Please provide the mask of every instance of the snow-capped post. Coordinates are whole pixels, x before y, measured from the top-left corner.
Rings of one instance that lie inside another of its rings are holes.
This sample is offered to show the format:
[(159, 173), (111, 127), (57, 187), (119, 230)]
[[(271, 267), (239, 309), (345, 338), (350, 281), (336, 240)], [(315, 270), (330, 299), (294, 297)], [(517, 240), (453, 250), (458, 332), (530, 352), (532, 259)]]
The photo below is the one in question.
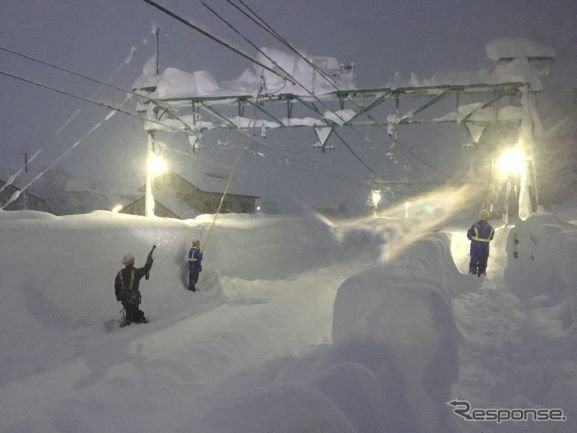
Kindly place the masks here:
[(154, 216), (154, 199), (152, 189), (152, 185), (153, 175), (152, 171), (151, 162), (154, 157), (154, 153), (153, 149), (154, 145), (154, 131), (148, 129), (147, 134), (147, 147), (146, 170), (145, 193), (145, 216), (150, 217)]
[(523, 81), (524, 85), (520, 90), (521, 94), (521, 104), (523, 112), (519, 132), (519, 144), (525, 155), (525, 166), (520, 179), (520, 190), (518, 200), (519, 217), (525, 219), (538, 208), (539, 202), (535, 155), (535, 147), (542, 135), (542, 129), (540, 119), (535, 100), (535, 94), (543, 90), (541, 77), (550, 75), (551, 65), (555, 59), (555, 50), (550, 47), (540, 46), (525, 38), (502, 38), (490, 41), (486, 46), (487, 56), (496, 63), (495, 77), (502, 79)]

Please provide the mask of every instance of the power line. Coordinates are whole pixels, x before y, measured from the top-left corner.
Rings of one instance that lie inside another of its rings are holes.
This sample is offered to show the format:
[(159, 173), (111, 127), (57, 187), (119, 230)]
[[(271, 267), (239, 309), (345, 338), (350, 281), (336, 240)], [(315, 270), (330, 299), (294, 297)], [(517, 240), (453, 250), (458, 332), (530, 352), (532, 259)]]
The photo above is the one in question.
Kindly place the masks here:
[[(332, 78), (323, 70), (303, 55), (285, 38), (281, 35), (271, 26), (256, 12), (242, 0), (238, 0), (250, 13), (248, 13), (230, 0), (225, 0), (231, 5), (256, 24), (274, 37), (279, 41), (288, 47), (328, 81), (337, 91), (340, 90)], [(448, 176), (433, 167), (397, 140), (396, 142), (402, 150), (410, 155), (422, 164), (448, 180)], [(370, 120), (377, 121), (367, 111), (365, 114)], [(360, 108), (352, 101), (351, 101), (356, 108)], [(380, 126), (380, 128), (386, 131), (385, 127)], [(353, 130), (357, 131), (354, 127)]]
[[(190, 126), (161, 102), (157, 100), (135, 92), (131, 90), (127, 90), (114, 85), (77, 72), (71, 70), (27, 55), (1, 46), (0, 49), (14, 55), (49, 67), (96, 83), (122, 92), (142, 98), (146, 101), (153, 102), (165, 110), (183, 124), (186, 130), (191, 130)], [(90, 100), (77, 97), (87, 102), (91, 102)], [(31, 83), (38, 85), (38, 83)], [(17, 78), (14, 75), (13, 78)]]
[[(201, 0), (202, 4), (235, 32), (272, 63), (285, 74), (293, 79), (295, 83), (299, 85), (303, 89), (312, 97), (334, 114), (337, 117), (344, 122), (345, 120), (337, 113), (332, 110), (325, 102), (320, 99), (304, 85), (297, 80), (296, 78), (283, 68), (273, 59), (264, 52), (255, 44), (247, 38), (237, 29), (230, 23), (211, 8), (203, 1)], [(346, 147), (353, 155), (356, 159), (360, 161), (363, 166), (376, 176), (379, 176), (374, 169), (364, 162), (356, 152), (345, 142), (343, 138), (339, 136), (339, 137)]]
[[(229, 44), (219, 39), (183, 18), (176, 13), (171, 11), (155, 2), (151, 0), (143, 0), (148, 4), (160, 10), (166, 14), (190, 27), (222, 45), (250, 60), (254, 63), (273, 73), (282, 79), (291, 81), (293, 84), (297, 84), (296, 80), (293, 76), (283, 69), (273, 60), (269, 58), (277, 68), (281, 70), (286, 75), (284, 76), (279, 75), (278, 72), (255, 60), (248, 55), (233, 47)], [(321, 100), (300, 83), (299, 85), (320, 103), (325, 106), (338, 117), (344, 120)], [(211, 9), (203, 2), (204, 5), (222, 20), (234, 29), (234, 27)], [(379, 176), (373, 169), (363, 162), (363, 166), (367, 167), (375, 176)], [(348, 145), (347, 149), (353, 153), (357, 159), (362, 160)], [(234, 30), (239, 34), (238, 30)]]
[(282, 76), (276, 71), (257, 61), (248, 54), (243, 52), (239, 49), (220, 39), (183, 18), (174, 12), (152, 0), (143, 0), (144, 2), (168, 15), (173, 18), (198, 32), (202, 34), (210, 39), (240, 55), (251, 62), (257, 64), (267, 70), (283, 79), (288, 79)]
[(131, 91), (126, 90), (109, 83), (101, 81), (92, 77), (64, 68), (24, 54), (7, 48), (0, 45), (0, 50), (7, 52), (14, 55), (49, 67), (64, 72), (74, 75), (95, 83), (105, 86), (109, 87), (116, 90), (142, 97), (142, 95), (139, 95)]
[[(113, 106), (84, 97), (78, 95), (71, 92), (56, 88), (28, 79), (5, 72), (0, 71), (0, 74), (49, 90), (86, 102), (116, 111), (142, 121), (143, 120), (160, 125), (174, 132), (182, 132), (160, 121), (147, 118), (143, 119), (137, 115)], [(163, 106), (161, 102), (153, 98), (150, 98), (143, 95), (114, 86), (110, 84), (76, 72), (69, 70), (12, 50), (4, 48), (0, 46), (0, 49), (35, 62), (40, 63), (55, 69), (63, 71), (100, 84), (120, 90), (128, 94), (134, 95), (157, 104), (183, 123), (186, 129), (191, 130), (187, 123), (175, 114), (167, 107)], [(243, 131), (237, 126), (237, 130), (241, 135), (258, 144), (260, 144), (269, 149), (275, 150), (264, 142), (254, 137)]]
[(291, 44), (277, 32), (263, 19), (247, 5), (241, 0), (238, 1), (249, 11), (254, 15), (254, 17), (249, 14), (230, 0), (225, 0), (231, 5), (248, 18), (288, 47), (319, 73), (329, 82), (334, 83), (334, 79), (331, 77), (323, 70), (299, 52), (298, 49)]
[(145, 118), (143, 119), (137, 115), (105, 103), (92, 100), (64, 90), (49, 86), (45, 84), (41, 83), (2, 71), (0, 71), (0, 75), (2, 75), (30, 84), (61, 94), (95, 105), (109, 109), (140, 120), (143, 120), (160, 125), (174, 132), (183, 132), (175, 129), (172, 127), (154, 119), (149, 119)]

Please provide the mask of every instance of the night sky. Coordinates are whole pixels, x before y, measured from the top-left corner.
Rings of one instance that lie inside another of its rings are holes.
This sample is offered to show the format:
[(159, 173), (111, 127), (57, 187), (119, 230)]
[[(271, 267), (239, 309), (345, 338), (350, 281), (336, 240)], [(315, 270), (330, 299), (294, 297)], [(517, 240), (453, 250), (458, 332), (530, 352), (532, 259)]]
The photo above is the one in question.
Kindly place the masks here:
[[(549, 83), (560, 105), (567, 104), (571, 89), (577, 88), (577, 2), (573, 0), (492, 0), (473, 1), (447, 0), (330, 0), (246, 0), (271, 26), (296, 46), (311, 54), (336, 57), (342, 62), (355, 62), (356, 84), (362, 87), (383, 86), (397, 72), (407, 78), (411, 72), (425, 79), (437, 72), (490, 69), (492, 65), (485, 53), (485, 44), (495, 37), (526, 37), (537, 43), (553, 47), (559, 55)], [(161, 27), (160, 68), (171, 66), (188, 71), (207, 70), (219, 81), (234, 79), (250, 66), (249, 62), (163, 14), (141, 0), (1, 0), (0, 5), (0, 46), (128, 89), (142, 69), (143, 64), (154, 54), (155, 45), (151, 33), (154, 22)], [(109, 111), (0, 75), (0, 177), (5, 178), (21, 166), (26, 152), (30, 155), (40, 148), (43, 153), (29, 166), (32, 174), (47, 166), (105, 116)], [(84, 179), (115, 179), (116, 184), (125, 186), (141, 176), (145, 135), (138, 120), (118, 114), (87, 139), (57, 165)], [(116, 105), (124, 99), (123, 94), (0, 51), (0, 70), (34, 80), (93, 99)], [(162, 4), (249, 52), (255, 52), (207, 10), (199, 0), (162, 0)], [(225, 1), (206, 0), (209, 4), (238, 27), (244, 35), (258, 45), (281, 48), (278, 43), (242, 16)], [(343, 172), (343, 165), (351, 169), (349, 175), (361, 178), (365, 175), (343, 151), (338, 157), (332, 156), (318, 160), (322, 170)], [(245, 180), (255, 189), (269, 170), (252, 161), (245, 166)], [(224, 165), (228, 157), (218, 150), (199, 155)], [(129, 54), (131, 46), (137, 48), (133, 60), (112, 78), (112, 74)], [(79, 106), (83, 111), (60, 133), (55, 132)], [(208, 161), (187, 158), (191, 170), (198, 162), (208, 167)], [(278, 138), (285, 144), (295, 139), (285, 135)], [(366, 159), (379, 158), (364, 149)], [(257, 178), (249, 176), (257, 170), (261, 175)], [(134, 102), (125, 108), (134, 111)], [(297, 183), (290, 190), (301, 188)]]

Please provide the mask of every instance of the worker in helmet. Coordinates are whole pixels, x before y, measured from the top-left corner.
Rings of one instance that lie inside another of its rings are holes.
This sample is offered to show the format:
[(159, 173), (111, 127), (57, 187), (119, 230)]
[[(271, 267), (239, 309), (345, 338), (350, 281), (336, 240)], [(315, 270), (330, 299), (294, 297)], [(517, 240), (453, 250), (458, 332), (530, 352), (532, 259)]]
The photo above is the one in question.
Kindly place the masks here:
[(125, 316), (120, 326), (125, 326), (134, 323), (146, 323), (147, 319), (139, 308), (141, 301), (141, 294), (139, 290), (139, 282), (151, 269), (153, 261), (151, 254), (148, 255), (145, 266), (141, 268), (134, 268), (135, 260), (133, 255), (129, 253), (124, 256), (121, 263), (126, 267), (118, 272), (115, 279), (115, 292), (117, 301), (121, 302), (125, 311)]
[(470, 260), (469, 273), (476, 275), (479, 277), (486, 274), (487, 265), (489, 254), (489, 245), (494, 236), (494, 229), (488, 221), (489, 215), (488, 211), (484, 209), (480, 211), (480, 219), (471, 226), (467, 233), (467, 238), (471, 241), (470, 250)]
[(192, 241), (192, 246), (189, 251), (188, 256), (189, 273), (188, 290), (192, 291), (196, 291), (196, 283), (198, 282), (199, 274), (202, 270), (202, 264), (203, 254), (200, 248), (200, 242), (197, 238)]

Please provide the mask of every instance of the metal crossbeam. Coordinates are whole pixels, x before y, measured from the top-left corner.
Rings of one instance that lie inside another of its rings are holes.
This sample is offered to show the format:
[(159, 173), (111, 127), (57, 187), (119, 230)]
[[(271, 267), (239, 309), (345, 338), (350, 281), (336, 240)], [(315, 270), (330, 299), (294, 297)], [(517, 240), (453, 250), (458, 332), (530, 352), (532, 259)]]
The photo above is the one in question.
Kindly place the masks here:
[[(497, 120), (478, 121), (473, 118), (474, 114), (480, 110), (486, 108), (507, 96), (520, 96), (523, 88), (527, 88), (528, 84), (521, 82), (508, 82), (491, 84), (486, 83), (413, 86), (340, 90), (313, 96), (288, 93), (279, 94), (200, 96), (158, 99), (158, 104), (169, 105), (174, 111), (193, 107), (193, 112), (199, 113), (194, 107), (199, 107), (208, 112), (216, 122), (205, 122), (196, 130), (240, 128), (226, 113), (232, 113), (235, 107), (239, 117), (243, 119), (246, 105), (251, 105), (266, 117), (255, 117), (248, 123), (252, 129), (264, 126), (268, 128), (338, 127), (372, 126), (380, 127), (389, 125), (389, 122), (377, 119), (368, 112), (390, 101), (394, 101), (394, 109), (398, 111), (401, 100), (408, 98), (429, 98), (424, 104), (402, 115), (397, 124), (402, 125), (455, 123), (486, 124), (504, 122)], [(479, 97), (490, 96), (492, 97), (463, 118), (456, 116), (452, 119), (415, 119), (416, 115), (423, 112), (450, 96), (455, 95), (457, 112), (460, 98), (467, 94)], [(346, 119), (337, 110), (344, 110), (345, 106), (354, 113)], [(302, 117), (303, 109), (310, 112), (308, 116)], [(327, 108), (323, 112), (319, 107), (320, 103)], [(360, 116), (366, 116), (368, 120), (360, 120)], [(325, 113), (331, 114), (329, 119)], [(151, 103), (157, 103), (155, 98)], [(284, 111), (285, 115), (278, 115)]]

